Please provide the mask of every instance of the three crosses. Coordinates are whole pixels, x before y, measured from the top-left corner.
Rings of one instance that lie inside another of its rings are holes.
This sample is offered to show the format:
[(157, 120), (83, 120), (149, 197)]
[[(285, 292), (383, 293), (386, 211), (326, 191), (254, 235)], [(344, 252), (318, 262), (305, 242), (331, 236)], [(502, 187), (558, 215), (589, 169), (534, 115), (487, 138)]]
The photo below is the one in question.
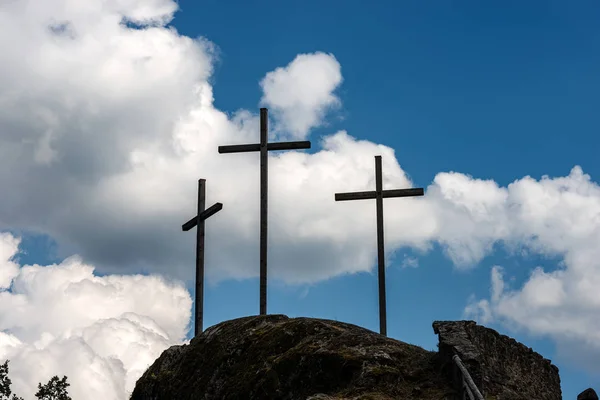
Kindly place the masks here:
[[(260, 298), (260, 315), (266, 315), (267, 311), (267, 226), (268, 192), (268, 151), (281, 150), (308, 149), (312, 146), (310, 141), (300, 141), (268, 143), (268, 112), (266, 108), (260, 108), (260, 143), (256, 144), (231, 145), (218, 147), (219, 154), (256, 151), (260, 151)], [(375, 156), (376, 191), (340, 193), (335, 194), (335, 201), (376, 199), (378, 262), (380, 334), (387, 335), (386, 303), (385, 286), (385, 263), (383, 219), (383, 198), (398, 197), (423, 196), (423, 188), (388, 190), (383, 190), (381, 156)], [(196, 296), (195, 337), (203, 331), (203, 301), (205, 220), (223, 208), (222, 203), (217, 203), (205, 210), (205, 179), (200, 179), (198, 191), (198, 206), (197, 215), (182, 226), (183, 231), (188, 231), (197, 225), (196, 260)]]

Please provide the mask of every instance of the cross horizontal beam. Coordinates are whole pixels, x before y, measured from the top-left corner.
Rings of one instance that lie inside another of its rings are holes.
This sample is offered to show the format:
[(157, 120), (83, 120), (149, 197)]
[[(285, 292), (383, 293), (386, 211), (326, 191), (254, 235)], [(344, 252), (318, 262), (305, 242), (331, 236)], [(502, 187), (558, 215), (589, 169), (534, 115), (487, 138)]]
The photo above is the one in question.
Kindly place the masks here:
[(260, 315), (267, 315), (267, 264), (268, 254), (267, 250), (268, 236), (268, 151), (310, 149), (311, 145), (311, 141), (297, 141), (268, 143), (268, 112), (267, 108), (260, 108), (260, 143), (218, 146), (218, 153), (259, 152), (260, 156), (260, 244), (259, 248), (260, 252), (260, 278), (259, 282), (260, 286)]
[[(362, 192), (335, 193), (335, 201), (357, 200), (372, 199), (377, 199), (377, 191), (364, 191)], [(404, 197), (421, 196), (425, 194), (423, 188), (413, 188), (409, 189), (382, 190), (382, 198)]]
[[(290, 142), (285, 142), (267, 143), (267, 151), (287, 150), (306, 149), (311, 149), (311, 141), (292, 141)], [(250, 152), (255, 151), (260, 151), (260, 143), (255, 144), (251, 144), (231, 145), (219, 146), (218, 151), (220, 154), (227, 153)]]
[(387, 332), (386, 290), (385, 283), (385, 262), (384, 239), (383, 198), (423, 196), (424, 192), (423, 188), (398, 189), (390, 190), (383, 190), (382, 159), (379, 154), (375, 158), (375, 181), (376, 191), (349, 192), (343, 193), (335, 193), (335, 201), (375, 199), (376, 203), (377, 248), (379, 297), (379, 308), (380, 334), (386, 336)]
[(198, 220), (202, 221), (207, 219), (219, 211), (223, 208), (223, 203), (215, 203), (214, 205), (200, 213), (199, 216), (194, 217), (181, 226), (183, 231), (188, 231), (196, 226), (198, 222)]

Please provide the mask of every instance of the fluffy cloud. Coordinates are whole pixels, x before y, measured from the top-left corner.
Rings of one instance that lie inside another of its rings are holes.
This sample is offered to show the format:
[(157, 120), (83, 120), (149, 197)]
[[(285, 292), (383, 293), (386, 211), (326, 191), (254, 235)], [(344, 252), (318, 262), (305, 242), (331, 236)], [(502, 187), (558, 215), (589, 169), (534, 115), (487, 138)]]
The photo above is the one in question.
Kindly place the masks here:
[[(171, 1), (156, 1), (148, 5), (132, 1), (93, 6), (53, 0), (47, 8), (11, 6), (1, 15), (0, 25), (5, 33), (0, 45), (0, 103), (0, 187), (17, 188), (6, 192), (0, 212), (0, 228), (46, 233), (58, 241), (60, 256), (79, 254), (105, 274), (135, 271), (163, 272), (166, 265), (174, 278), (189, 279), (192, 275), (194, 235), (182, 233), (179, 226), (194, 214), (197, 178), (207, 178), (207, 202), (221, 201), (226, 208), (208, 222), (206, 271), (209, 278), (248, 277), (258, 274), (258, 162), (256, 154), (217, 154), (219, 144), (254, 142), (258, 139), (258, 121), (255, 114), (242, 110), (230, 117), (213, 107), (213, 92), (208, 80), (212, 71), (212, 44), (204, 40), (192, 40), (161, 24), (170, 19)], [(360, 190), (372, 184), (373, 154), (384, 154), (386, 185), (412, 186), (389, 148), (364, 141), (358, 141), (341, 131), (324, 139), (317, 154), (290, 152), (270, 155), (270, 219), (271, 245), (270, 261), (272, 276), (291, 282), (312, 282), (342, 273), (368, 270), (375, 249), (361, 246), (369, 232), (350, 229), (358, 224), (373, 228), (372, 207), (368, 204), (337, 204), (333, 198), (334, 191)], [(325, 111), (340, 102), (333, 93), (341, 81), (340, 65), (331, 54), (318, 53), (300, 55), (287, 66), (269, 73), (262, 82), (265, 103), (272, 108), (279, 135), (305, 136), (311, 128), (322, 123)], [(402, 211), (386, 213), (392, 223), (408, 223), (418, 218), (411, 206), (420, 207), (413, 199), (405, 199)], [(416, 233), (420, 238), (391, 232), (388, 239), (396, 243), (424, 243), (427, 232)], [(22, 44), (10, 39), (25, 27), (31, 32)], [(150, 24), (143, 29), (130, 29), (122, 20)]]
[(150, 364), (170, 345), (181, 343), (185, 337), (191, 314), (191, 298), (184, 285), (167, 281), (159, 276), (125, 275), (95, 276), (93, 267), (84, 263), (77, 257), (68, 258), (58, 265), (42, 266), (37, 265), (17, 267), (16, 275), (14, 258), (20, 240), (10, 235), (0, 235), (0, 248), (10, 250), (0, 253), (0, 277), (10, 273), (11, 279), (0, 293), (0, 359), (10, 359), (10, 376), (13, 381), (13, 391), (27, 398), (33, 398), (37, 382), (46, 382), (53, 375), (67, 375), (71, 384), (69, 391), (73, 398), (100, 399), (127, 399), (127, 393), (132, 391), (136, 381)]
[[(502, 240), (511, 248), (521, 247), (538, 254), (562, 257), (562, 266), (557, 269), (546, 270), (541, 266), (532, 271), (527, 281), (519, 288), (510, 288), (503, 269), (497, 265), (492, 269), (490, 299), (473, 299), (466, 310), (468, 314), (487, 322), (496, 319), (536, 334), (543, 334), (554, 338), (559, 345), (583, 347), (590, 353), (600, 357), (600, 321), (597, 317), (600, 307), (600, 294), (596, 289), (600, 283), (600, 249), (597, 244), (600, 240), (600, 187), (582, 172), (581, 168), (575, 166), (568, 177), (554, 178), (544, 177), (539, 181), (527, 177), (510, 184), (507, 189), (489, 188), (488, 198), (504, 198), (503, 207), (487, 214), (496, 216), (494, 220), (498, 227), (496, 236), (480, 235), (479, 246), (486, 246), (492, 241)], [(464, 239), (470, 242), (477, 242), (476, 235)]]
[(287, 67), (279, 68), (267, 74), (260, 84), (264, 92), (261, 102), (273, 110), (278, 119), (278, 128), (291, 138), (301, 139), (305, 138), (311, 128), (323, 124), (323, 118), (328, 110), (342, 105), (339, 98), (332, 93), (342, 83), (341, 66), (333, 55), (318, 52), (313, 54), (302, 54), (297, 56)]
[[(224, 202), (224, 209), (208, 221), (206, 271), (209, 279), (256, 277), (258, 273), (258, 158), (256, 154), (217, 154), (217, 145), (258, 141), (257, 113), (241, 110), (230, 116), (213, 107), (213, 89), (208, 81), (212, 72), (214, 45), (203, 39), (193, 40), (166, 26), (177, 6), (172, 0), (87, 2), (49, 0), (32, 7), (26, 2), (9, 2), (0, 9), (0, 182), (0, 229), (44, 232), (58, 241), (62, 255), (80, 254), (82, 259), (68, 258), (58, 266), (19, 268), (10, 258), (16, 251), (17, 239), (4, 234), (0, 241), (0, 289), (13, 288), (2, 292), (0, 350), (16, 359), (11, 368), (26, 377), (15, 379), (16, 388), (32, 387), (27, 370), (39, 360), (47, 360), (49, 370), (72, 376), (77, 370), (60, 372), (51, 362), (65, 356), (92, 366), (77, 378), (103, 377), (95, 383), (119, 394), (131, 386), (132, 378), (167, 344), (181, 339), (189, 313), (188, 295), (157, 278), (126, 275), (143, 270), (186, 280), (193, 276), (194, 236), (179, 229), (195, 212), (197, 178), (207, 178), (207, 203)], [(492, 273), (494, 290), (490, 299), (474, 299), (468, 310), (553, 336), (557, 341), (595, 342), (600, 301), (594, 289), (600, 282), (597, 248), (600, 225), (600, 189), (578, 166), (566, 177), (535, 179), (525, 177), (506, 187), (455, 172), (438, 174), (422, 198), (386, 199), (386, 248), (391, 252), (405, 245), (425, 251), (438, 242), (455, 265), (465, 269), (479, 263), (500, 243), (508, 248), (564, 257), (564, 267), (556, 271), (538, 269), (522, 288), (509, 289), (499, 268)], [(345, 273), (369, 270), (377, 253), (371, 241), (375, 226), (373, 201), (335, 203), (333, 193), (374, 189), (374, 155), (383, 155), (384, 189), (414, 186), (389, 147), (357, 139), (342, 130), (314, 143), (317, 153), (285, 152), (270, 155), (270, 275), (289, 283), (314, 282)], [(302, 54), (285, 66), (267, 74), (261, 82), (264, 94), (261, 103), (272, 109), (274, 133), (280, 138), (306, 139), (313, 128), (324, 124), (327, 111), (341, 105), (334, 91), (342, 83), (341, 66), (331, 54)], [(163, 309), (137, 302), (150, 292), (162, 292)], [(102, 273), (118, 273), (101, 278), (93, 276), (92, 264)], [(33, 315), (31, 320), (20, 321), (15, 310)], [(146, 357), (133, 358), (138, 346), (146, 348)], [(130, 338), (124, 341), (105, 342), (100, 337)], [(127, 21), (141, 25), (143, 29), (130, 28)]]
[(5, 260), (3, 267), (0, 271), (0, 290), (9, 288), (13, 279), (19, 274), (19, 266), (11, 260), (12, 256), (17, 252), (19, 241), (11, 235), (4, 233), (0, 233), (0, 260)]

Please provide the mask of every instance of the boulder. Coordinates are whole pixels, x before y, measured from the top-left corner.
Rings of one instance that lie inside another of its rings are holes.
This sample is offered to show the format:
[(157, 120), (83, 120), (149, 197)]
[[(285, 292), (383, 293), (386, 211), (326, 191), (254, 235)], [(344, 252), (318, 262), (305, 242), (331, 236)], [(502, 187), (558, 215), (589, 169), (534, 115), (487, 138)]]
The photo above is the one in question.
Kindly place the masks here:
[(594, 390), (595, 389), (589, 388), (582, 392), (577, 396), (577, 400), (599, 400), (598, 396)]
[(477, 324), (473, 321), (434, 321), (433, 326), (434, 331), (439, 337), (439, 345), (440, 361), (449, 375), (452, 364), (451, 358), (455, 353), (461, 358), (479, 389), (485, 397), (500, 400), (534, 399), (539, 400), (562, 400), (562, 395), (558, 368), (542, 356), (526, 346), (507, 336), (500, 334), (494, 330)]
[(351, 324), (312, 318), (289, 318), (281, 314), (241, 318), (216, 324), (191, 340), (190, 344), (169, 347), (148, 369), (137, 382), (130, 400), (251, 400), (255, 399), (292, 400), (388, 400), (395, 399), (448, 400), (457, 398), (458, 391), (451, 375), (453, 368), (452, 356), (458, 354), (486, 400), (561, 400), (559, 370), (548, 360), (513, 339), (470, 321), (437, 321), (433, 323), (434, 332), (439, 335), (439, 352), (433, 352), (390, 338)]
[(163, 353), (138, 381), (130, 400), (265, 399), (307, 400), (374, 399), (382, 400), (403, 399), (451, 399), (454, 393), (450, 384), (437, 368), (436, 353), (386, 337), (357, 326), (335, 321), (306, 318), (289, 318), (283, 315), (269, 315), (242, 318), (224, 322), (210, 328), (190, 341), (189, 345), (173, 346)]

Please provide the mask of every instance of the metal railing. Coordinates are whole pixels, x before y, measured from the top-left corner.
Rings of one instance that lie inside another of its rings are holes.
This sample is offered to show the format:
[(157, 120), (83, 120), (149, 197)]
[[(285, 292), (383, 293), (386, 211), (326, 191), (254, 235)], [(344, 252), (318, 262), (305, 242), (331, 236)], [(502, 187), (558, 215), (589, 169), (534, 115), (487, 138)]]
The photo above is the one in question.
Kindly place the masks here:
[(460, 386), (459, 393), (459, 400), (465, 400), (467, 399), (472, 400), (485, 400), (481, 393), (474, 382), (468, 371), (462, 362), (459, 356), (455, 354), (452, 358), (455, 365), (454, 371), (455, 377), (455, 382)]

